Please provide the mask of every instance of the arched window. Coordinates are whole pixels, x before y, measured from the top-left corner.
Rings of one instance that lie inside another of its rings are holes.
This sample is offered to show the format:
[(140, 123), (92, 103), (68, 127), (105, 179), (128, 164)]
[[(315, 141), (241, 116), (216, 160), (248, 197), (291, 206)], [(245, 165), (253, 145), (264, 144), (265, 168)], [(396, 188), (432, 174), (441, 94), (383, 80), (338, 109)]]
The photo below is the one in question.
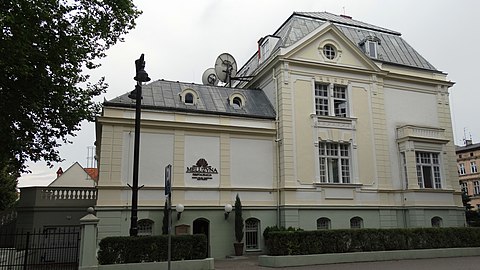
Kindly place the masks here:
[(331, 220), (329, 218), (323, 217), (318, 219), (317, 220), (317, 230), (326, 229), (330, 229), (331, 227)]
[(431, 221), (431, 226), (434, 227), (442, 227), (442, 225), (443, 221), (441, 217), (436, 216), (432, 218)]
[(154, 221), (153, 221), (149, 219), (142, 219), (138, 221), (138, 236), (148, 236), (152, 235)]
[(363, 228), (363, 220), (362, 218), (357, 216), (358, 217), (354, 217), (350, 219), (350, 228), (355, 229)]
[(186, 93), (185, 96), (185, 104), (194, 104), (194, 97), (192, 93)]
[(260, 226), (260, 222), (258, 219), (254, 218), (250, 218), (245, 221), (245, 240), (246, 250), (258, 250), (259, 248), (259, 238), (260, 232), (259, 234)]
[(240, 109), (242, 106), (242, 101), (240, 97), (234, 97), (232, 101), (232, 106), (236, 109)]

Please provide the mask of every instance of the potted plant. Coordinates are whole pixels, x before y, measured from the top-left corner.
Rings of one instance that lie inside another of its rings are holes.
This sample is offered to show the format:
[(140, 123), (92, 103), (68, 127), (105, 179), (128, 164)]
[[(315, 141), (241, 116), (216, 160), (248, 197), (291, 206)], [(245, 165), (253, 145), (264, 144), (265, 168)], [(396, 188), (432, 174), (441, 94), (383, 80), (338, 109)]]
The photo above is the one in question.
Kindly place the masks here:
[(235, 255), (240, 257), (243, 253), (244, 243), (242, 242), (244, 234), (243, 229), (244, 227), (242, 213), (242, 207), (240, 199), (238, 194), (236, 195), (235, 208), (235, 236), (236, 242), (234, 243)]

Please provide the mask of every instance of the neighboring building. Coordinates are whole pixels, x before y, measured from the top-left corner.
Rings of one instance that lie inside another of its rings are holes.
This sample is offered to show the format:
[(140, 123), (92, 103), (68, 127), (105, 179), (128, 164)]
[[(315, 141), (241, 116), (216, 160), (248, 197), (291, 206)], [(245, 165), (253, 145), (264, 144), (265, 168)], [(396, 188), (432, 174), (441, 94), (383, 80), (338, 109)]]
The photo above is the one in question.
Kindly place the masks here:
[(86, 215), (88, 207), (93, 207), (96, 203), (97, 192), (95, 187), (98, 174), (96, 168), (92, 168), (84, 169), (77, 161), (64, 172), (60, 167), (57, 172), (57, 177), (48, 187), (25, 187), (20, 189), (20, 198), (16, 209), (18, 214), (17, 218), (16, 227), (19, 230), (47, 229), (51, 229), (61, 227), (79, 227), (80, 224), (79, 219)]
[(64, 173), (61, 167), (57, 170), (57, 178), (47, 186), (52, 187), (95, 187), (98, 179), (98, 168), (84, 168), (76, 161), (72, 166), (70, 166)]
[[(446, 77), (406, 43), (398, 32), (360, 22), (345, 16), (314, 12), (310, 13), (295, 13), (273, 34), (260, 39), (258, 52), (238, 71), (237, 76), (254, 76), (249, 82), (239, 83), (233, 88), (158, 80), (143, 86), (140, 156), (139, 226), (142, 234), (161, 234), (164, 200), (164, 167), (173, 164), (173, 205), (182, 204), (186, 210), (173, 222), (177, 233), (207, 233), (211, 256), (217, 258), (233, 254), (234, 230), (234, 215), (224, 218), (224, 205), (234, 204), (236, 193), (241, 197), (245, 222), (245, 244), (247, 251), (263, 251), (262, 231), (267, 227), (275, 225), (299, 227), (307, 230), (349, 228), (394, 228), (401, 227), (464, 226), (465, 220), (457, 174), (450, 113), (448, 88), (453, 85)], [(128, 235), (130, 224), (131, 191), (127, 185), (131, 183), (132, 175), (135, 105), (128, 93), (104, 103), (102, 115), (97, 119), (97, 155), (99, 162), (98, 198), (96, 209), (99, 218), (98, 233), (100, 238), (115, 235)]]
[(462, 192), (466, 193), (471, 199), (470, 203), (474, 208), (474, 210), (480, 210), (480, 174), (478, 166), (480, 166), (480, 143), (472, 144), (472, 140), (466, 140), (465, 146), (457, 146), (456, 148), (458, 171), (459, 177), (459, 181)]

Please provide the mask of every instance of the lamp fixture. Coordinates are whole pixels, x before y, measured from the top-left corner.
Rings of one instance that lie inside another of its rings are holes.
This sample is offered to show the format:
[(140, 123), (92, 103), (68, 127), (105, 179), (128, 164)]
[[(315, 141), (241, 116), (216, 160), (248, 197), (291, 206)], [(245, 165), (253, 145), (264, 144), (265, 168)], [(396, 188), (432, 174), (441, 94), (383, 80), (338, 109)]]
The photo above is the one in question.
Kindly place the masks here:
[(224, 214), (225, 220), (229, 218), (228, 217), (230, 213), (232, 210), (232, 205), (230, 204), (226, 204), (224, 208), (224, 212), (225, 210)]
[(177, 219), (178, 221), (181, 217), (181, 215), (184, 210), (184, 205), (181, 204), (177, 204), (175, 209), (176, 209), (177, 215)]

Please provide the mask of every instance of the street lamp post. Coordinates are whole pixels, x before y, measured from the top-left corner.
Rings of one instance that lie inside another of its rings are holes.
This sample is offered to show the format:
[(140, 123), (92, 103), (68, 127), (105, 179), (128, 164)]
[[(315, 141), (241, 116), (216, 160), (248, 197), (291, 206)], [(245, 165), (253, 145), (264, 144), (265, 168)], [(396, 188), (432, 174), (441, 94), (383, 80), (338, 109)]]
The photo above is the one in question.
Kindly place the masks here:
[(145, 65), (144, 54), (141, 54), (140, 58), (135, 61), (136, 71), (136, 75), (134, 78), (137, 82), (135, 89), (129, 94), (129, 98), (135, 99), (136, 103), (135, 124), (134, 153), (133, 168), (133, 179), (132, 186), (129, 185), (132, 190), (131, 224), (130, 229), (130, 236), (138, 236), (138, 218), (137, 214), (138, 210), (138, 189), (139, 191), (138, 182), (139, 167), (140, 135), (141, 109), (142, 89), (142, 82), (146, 82), (151, 81), (147, 73), (144, 69)]

